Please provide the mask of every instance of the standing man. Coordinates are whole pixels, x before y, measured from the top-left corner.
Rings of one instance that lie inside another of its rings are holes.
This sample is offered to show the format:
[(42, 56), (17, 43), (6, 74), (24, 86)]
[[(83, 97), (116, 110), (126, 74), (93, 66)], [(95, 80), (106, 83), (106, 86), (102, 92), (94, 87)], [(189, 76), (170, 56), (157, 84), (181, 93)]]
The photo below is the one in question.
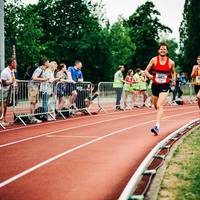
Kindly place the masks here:
[(1, 114), (2, 118), (2, 119), (0, 123), (4, 126), (7, 126), (8, 124), (7, 120), (6, 122), (7, 103), (9, 96), (9, 92), (11, 95), (12, 90), (12, 86), (16, 83), (14, 71), (15, 70), (17, 65), (16, 60), (15, 58), (12, 58), (8, 59), (8, 67), (3, 70), (1, 74), (1, 81), (2, 87), (0, 93), (0, 99), (2, 107), (1, 105), (1, 112), (4, 112)]
[(32, 79), (29, 83), (28, 88), (28, 97), (30, 104), (30, 115), (31, 113), (30, 119), (31, 123), (41, 123), (41, 120), (37, 119), (33, 114), (35, 113), (36, 105), (38, 103), (39, 99), (39, 87), (42, 94), (42, 107), (44, 108), (45, 112), (48, 112), (48, 97), (45, 93), (46, 89), (45, 87), (46, 83), (49, 79), (48, 77), (45, 77), (45, 70), (48, 68), (49, 64), (49, 60), (46, 58), (42, 58), (40, 61), (40, 67), (39, 67), (33, 72)]
[(83, 75), (81, 70), (83, 66), (82, 67), (82, 62), (78, 60), (76, 60), (73, 67), (68, 67), (68, 70), (67, 70), (71, 75), (71, 77), (74, 82), (68, 83), (69, 89), (71, 91), (71, 95), (69, 97), (69, 103), (71, 104), (70, 108), (74, 109), (75, 108), (74, 105), (73, 105), (76, 99), (78, 94), (77, 91), (76, 83), (82, 83), (83, 81)]
[(117, 95), (116, 98), (116, 110), (124, 110), (120, 107), (120, 103), (123, 90), (123, 83), (127, 81), (124, 81), (123, 78), (123, 73), (122, 73), (124, 70), (124, 65), (120, 65), (118, 68), (118, 70), (114, 75), (114, 80), (113, 87), (115, 90)]
[[(146, 74), (149, 79), (153, 81), (152, 88), (152, 99), (154, 106), (157, 111), (156, 118), (156, 122), (155, 126), (151, 129), (151, 132), (155, 134), (153, 135), (158, 135), (160, 128), (160, 123), (163, 112), (163, 107), (168, 94), (170, 89), (170, 77), (172, 74), (172, 85), (175, 85), (176, 83), (175, 63), (168, 56), (168, 45), (165, 43), (161, 43), (159, 47), (158, 52), (159, 55), (151, 59), (145, 71)], [(150, 70), (152, 70), (152, 74), (149, 73)]]
[(81, 69), (82, 69), (82, 65), (81, 61), (77, 60), (76, 59), (75, 64), (73, 67), (68, 67), (68, 71), (71, 73), (72, 79), (73, 80), (77, 83), (78, 82), (83, 82), (83, 75)]
[(193, 78), (194, 87), (197, 98), (199, 109), (200, 107), (200, 54), (197, 58), (197, 65), (194, 65), (193, 68), (191, 75), (192, 80)]

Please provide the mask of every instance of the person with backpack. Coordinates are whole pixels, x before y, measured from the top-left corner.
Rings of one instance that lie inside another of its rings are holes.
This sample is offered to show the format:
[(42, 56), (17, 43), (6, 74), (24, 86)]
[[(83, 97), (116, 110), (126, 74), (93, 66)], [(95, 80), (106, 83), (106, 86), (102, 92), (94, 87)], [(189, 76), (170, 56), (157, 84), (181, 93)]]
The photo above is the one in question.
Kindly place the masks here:
[[(49, 64), (49, 60), (46, 58), (44, 58), (40, 60), (40, 67), (36, 68), (34, 72), (28, 86), (28, 97), (30, 104), (30, 113), (31, 115), (29, 119), (30, 119), (31, 123), (41, 123), (41, 120), (37, 119), (34, 115), (36, 107), (37, 102), (38, 104), (39, 98), (39, 88), (41, 83), (43, 82), (47, 82), (49, 79), (49, 78), (44, 76), (45, 70), (48, 68)], [(47, 112), (48, 110), (48, 102), (46, 98), (45, 99), (45, 94), (42, 93), (43, 101), (43, 107), (47, 108)]]
[(35, 70), (39, 67), (38, 64), (33, 64), (29, 66), (28, 67), (24, 75), (24, 80), (31, 80), (32, 78), (32, 76)]

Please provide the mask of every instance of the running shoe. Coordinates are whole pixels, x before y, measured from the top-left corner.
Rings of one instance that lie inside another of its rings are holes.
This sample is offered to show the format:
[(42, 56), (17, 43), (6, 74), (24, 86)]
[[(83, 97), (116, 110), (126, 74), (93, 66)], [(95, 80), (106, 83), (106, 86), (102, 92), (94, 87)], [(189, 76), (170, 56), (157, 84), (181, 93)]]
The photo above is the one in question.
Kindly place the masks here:
[(30, 116), (29, 119), (31, 124), (38, 124), (42, 122), (42, 121), (33, 116)]
[(155, 136), (157, 136), (159, 132), (159, 130), (157, 126), (153, 127), (151, 130), (151, 132), (154, 133)]
[(116, 106), (116, 111), (123, 111), (125, 110), (120, 107), (121, 106)]

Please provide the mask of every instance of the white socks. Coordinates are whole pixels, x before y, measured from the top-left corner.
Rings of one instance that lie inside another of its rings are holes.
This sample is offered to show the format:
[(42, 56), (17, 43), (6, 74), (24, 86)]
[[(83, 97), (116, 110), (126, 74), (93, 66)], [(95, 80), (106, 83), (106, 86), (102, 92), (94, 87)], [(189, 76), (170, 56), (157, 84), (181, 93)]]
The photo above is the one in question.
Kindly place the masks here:
[(156, 127), (159, 129), (160, 129), (160, 125), (157, 121), (156, 123)]

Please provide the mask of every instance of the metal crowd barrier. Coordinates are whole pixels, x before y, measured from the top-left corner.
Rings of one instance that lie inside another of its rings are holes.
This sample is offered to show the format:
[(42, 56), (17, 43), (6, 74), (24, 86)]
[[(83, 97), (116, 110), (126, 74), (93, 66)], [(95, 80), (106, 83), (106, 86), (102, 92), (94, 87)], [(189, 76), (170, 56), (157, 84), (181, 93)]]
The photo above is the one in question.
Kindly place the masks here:
[[(196, 96), (194, 90), (194, 84), (189, 82), (185, 84), (180, 86), (180, 87), (183, 92), (183, 94), (181, 98), (185, 104), (186, 103), (191, 104), (196, 103)], [(170, 93), (167, 98), (166, 105), (174, 105), (173, 102), (173, 92), (170, 92)], [(178, 95), (177, 93), (176, 100)]]
[(124, 109), (131, 109), (135, 106), (136, 107), (141, 107), (145, 104), (148, 108), (149, 107), (150, 101), (148, 87), (146, 92), (147, 94), (147, 99), (144, 103), (143, 100), (143, 96), (140, 91), (137, 91), (137, 94), (134, 102), (132, 102), (132, 98), (134, 95), (135, 94), (128, 93), (127, 98), (125, 98), (125, 92), (123, 87), (123, 90), (121, 98), (120, 105), (116, 105), (116, 92), (114, 87), (113, 89), (113, 82), (100, 82), (98, 85), (99, 96), (98, 100), (99, 110), (101, 110), (105, 111), (114, 109), (117, 106), (119, 106)]
[[(33, 117), (37, 119), (35, 122), (38, 123), (42, 121), (47, 121), (56, 120), (56, 116), (60, 116), (59, 115), (65, 119), (67, 115), (68, 116), (74, 116), (77, 112), (81, 112), (85, 114), (90, 114), (89, 107), (91, 102), (90, 98), (92, 95), (92, 82), (86, 82), (74, 84), (70, 83), (62, 82), (53, 83), (47, 82), (23, 81), (18, 81), (18, 87), (15, 89), (14, 94), (13, 112), (15, 117), (15, 122), (20, 122), (25, 125), (31, 121), (29, 120)], [(37, 98), (37, 102), (35, 104), (34, 113), (31, 113), (31, 108), (30, 110), (31, 105), (30, 101), (35, 102)], [(62, 108), (59, 106), (62, 100), (63, 102)]]
[(58, 107), (57, 112), (58, 110), (59, 115), (65, 119), (67, 115), (68, 116), (73, 116), (78, 112), (80, 112), (86, 114), (91, 114), (89, 109), (90, 103), (91, 105), (90, 97), (92, 96), (93, 92), (93, 86), (91, 82), (85, 82), (79, 83), (73, 84), (75, 83), (62, 82), (58, 82), (56, 85), (56, 95), (58, 103)]
[[(125, 92), (123, 88), (123, 90), (121, 98), (120, 105), (116, 105), (116, 92), (114, 88), (113, 87), (113, 82), (100, 82), (98, 85), (99, 96), (98, 101), (99, 110), (108, 111), (106, 110), (111, 110), (115, 109), (115, 106), (121, 106), (121, 108), (126, 109), (132, 109), (133, 107), (137, 107), (139, 108), (145, 105), (147, 107), (151, 107), (151, 88), (147, 86), (147, 90), (146, 92), (147, 96), (147, 100), (143, 103), (143, 97), (140, 91), (138, 91), (137, 97), (134, 102), (132, 102), (132, 98), (134, 94), (128, 93), (127, 98), (125, 98)], [(194, 91), (194, 86), (191, 82), (181, 86), (182, 92), (183, 90), (182, 100), (186, 103), (193, 104), (191, 103), (196, 103), (196, 99)], [(166, 105), (173, 105), (172, 96), (172, 91), (168, 96), (166, 101)]]
[[(49, 82), (43, 82), (29, 81), (19, 80), (17, 84), (17, 87), (14, 88), (13, 95), (13, 108), (14, 118), (15, 122), (20, 122), (25, 125), (28, 123), (38, 123), (42, 121), (43, 120), (49, 120), (47, 119), (55, 120), (54, 111), (49, 112), (49, 99), (53, 96), (53, 92), (54, 84)], [(32, 106), (32, 111), (35, 113), (31, 113), (31, 108)]]
[(113, 109), (115, 106), (116, 97), (116, 93), (113, 87), (113, 82), (99, 82), (98, 87), (99, 96), (98, 97), (98, 101), (99, 111), (101, 110), (105, 111), (109, 109)]
[[(57, 112), (61, 117), (66, 118), (65, 114), (74, 116), (78, 112), (86, 114), (91, 114), (89, 107), (91, 103), (91, 98), (93, 94), (93, 84), (90, 82), (77, 83), (75, 86), (76, 93), (75, 96), (76, 100), (72, 100), (73, 104), (71, 106), (69, 102), (71, 97), (69, 94), (69, 84), (62, 82), (53, 83), (47, 82), (42, 82), (26, 81), (22, 80), (17, 82), (17, 87), (14, 87), (12, 92), (13, 98), (13, 110), (15, 122), (19, 122), (25, 125), (30, 122), (31, 117), (36, 117), (39, 121), (45, 118), (48, 120), (56, 120)], [(111, 110), (115, 109), (116, 99), (116, 92), (113, 86), (113, 82), (100, 82), (98, 85), (98, 109), (104, 111)], [(196, 102), (196, 98), (194, 92), (194, 84), (188, 83), (180, 87), (183, 91), (183, 95), (182, 98), (184, 102), (192, 104)], [(128, 109), (132, 109), (133, 105), (132, 98), (133, 94), (129, 94), (125, 102), (125, 95), (124, 90), (121, 97), (121, 105), (122, 109), (126, 103)], [(30, 103), (31, 93), (37, 93), (37, 102), (35, 105), (35, 111), (31, 115), (30, 108), (31, 104)], [(148, 97), (145, 103), (146, 107), (150, 107), (151, 103), (151, 92), (149, 87), (147, 87), (147, 91)], [(139, 94), (135, 102), (134, 102), (137, 107), (141, 107), (143, 104), (143, 97)], [(167, 101), (168, 105), (172, 105), (172, 98), (169, 94)], [(64, 103), (62, 107), (58, 108), (60, 101), (63, 97)], [(1, 110), (3, 111), (4, 107), (4, 101), (1, 101)], [(3, 100), (3, 90), (1, 85), (0, 92)], [(3, 117), (3, 112), (1, 113), (0, 119), (4, 118)], [(1, 123), (0, 124), (1, 128), (5, 128)], [(45, 105), (47, 107), (44, 109)]]
[(190, 83), (186, 83), (186, 84), (181, 86), (181, 88), (183, 92), (183, 101), (187, 103), (194, 104), (192, 103), (196, 103), (196, 95), (194, 89), (194, 84)]

